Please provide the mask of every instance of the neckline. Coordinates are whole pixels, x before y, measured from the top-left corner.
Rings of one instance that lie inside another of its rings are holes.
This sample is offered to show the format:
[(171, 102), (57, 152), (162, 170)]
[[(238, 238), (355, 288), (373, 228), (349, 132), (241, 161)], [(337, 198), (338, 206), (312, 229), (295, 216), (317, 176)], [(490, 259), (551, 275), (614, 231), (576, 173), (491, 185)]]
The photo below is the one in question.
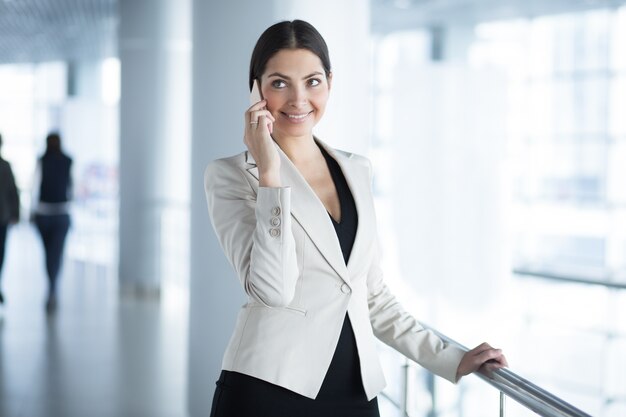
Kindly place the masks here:
[(339, 201), (341, 217), (338, 222), (326, 208), (327, 213), (334, 225), (340, 226), (343, 222), (345, 205), (341, 195), (339, 191), (338, 185), (338, 181), (336, 169), (340, 169), (341, 175), (344, 175), (338, 163), (321, 145), (317, 144), (325, 160), (335, 188)]

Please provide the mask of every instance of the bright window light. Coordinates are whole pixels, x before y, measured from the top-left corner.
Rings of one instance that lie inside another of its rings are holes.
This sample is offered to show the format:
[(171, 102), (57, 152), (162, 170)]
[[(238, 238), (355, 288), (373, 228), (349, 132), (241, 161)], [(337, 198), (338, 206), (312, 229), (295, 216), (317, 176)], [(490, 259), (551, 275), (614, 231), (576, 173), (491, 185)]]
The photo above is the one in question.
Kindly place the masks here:
[(116, 105), (119, 103), (121, 86), (120, 73), (121, 73), (120, 62), (118, 58), (106, 58), (102, 64), (102, 99), (105, 104), (110, 105)]

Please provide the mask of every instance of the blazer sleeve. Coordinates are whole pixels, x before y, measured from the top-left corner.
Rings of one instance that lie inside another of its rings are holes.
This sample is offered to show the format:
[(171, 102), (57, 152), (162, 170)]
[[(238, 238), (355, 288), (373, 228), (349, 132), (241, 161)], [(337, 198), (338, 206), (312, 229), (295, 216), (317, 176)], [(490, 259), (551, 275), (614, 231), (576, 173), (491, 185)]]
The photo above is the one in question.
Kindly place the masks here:
[(455, 383), (457, 382), (456, 375), (457, 369), (465, 351), (454, 345), (448, 344), (431, 331), (425, 328), (410, 314), (400, 304), (384, 282), (382, 270), (380, 266), (380, 254), (378, 238), (376, 238), (374, 244), (374, 251), (367, 277), (368, 303), (372, 328), (376, 337), (388, 345), (419, 364), (433, 373)]
[(237, 274), (245, 291), (250, 298), (269, 307), (285, 307), (292, 301), (299, 273), (294, 239), (291, 227), (290, 200), (291, 189), (287, 187), (279, 188), (259, 187), (256, 194), (241, 169), (228, 160), (218, 160), (209, 164), (205, 172), (204, 182), (209, 214), (212, 224), (222, 248)]

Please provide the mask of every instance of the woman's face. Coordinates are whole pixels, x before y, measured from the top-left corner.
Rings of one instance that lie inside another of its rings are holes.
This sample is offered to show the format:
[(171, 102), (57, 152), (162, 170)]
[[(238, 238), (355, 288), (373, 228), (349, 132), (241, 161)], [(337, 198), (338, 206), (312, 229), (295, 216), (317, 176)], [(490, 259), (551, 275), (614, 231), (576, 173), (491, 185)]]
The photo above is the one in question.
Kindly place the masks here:
[(290, 137), (310, 135), (313, 128), (321, 118), (324, 112), (329, 95), (331, 81), (331, 77), (326, 77), (324, 68), (318, 56), (306, 49), (285, 49), (278, 52), (268, 60), (265, 71), (261, 78), (261, 88), (263, 96), (267, 101), (267, 108), (275, 118), (273, 133), (278, 137)]

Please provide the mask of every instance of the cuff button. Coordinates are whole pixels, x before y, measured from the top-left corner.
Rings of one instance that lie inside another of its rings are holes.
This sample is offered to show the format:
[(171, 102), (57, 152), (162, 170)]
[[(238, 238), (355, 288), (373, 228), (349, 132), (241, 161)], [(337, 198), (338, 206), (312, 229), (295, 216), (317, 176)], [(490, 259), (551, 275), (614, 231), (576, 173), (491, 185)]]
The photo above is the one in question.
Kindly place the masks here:
[(270, 224), (275, 227), (279, 226), (281, 223), (280, 219), (277, 217), (272, 217), (270, 221)]
[(280, 207), (273, 207), (271, 211), (271, 213), (273, 216), (277, 216), (280, 215), (281, 211)]
[(280, 235), (280, 231), (279, 229), (271, 228), (269, 234), (270, 232), (270, 236), (274, 237), (278, 237)]

